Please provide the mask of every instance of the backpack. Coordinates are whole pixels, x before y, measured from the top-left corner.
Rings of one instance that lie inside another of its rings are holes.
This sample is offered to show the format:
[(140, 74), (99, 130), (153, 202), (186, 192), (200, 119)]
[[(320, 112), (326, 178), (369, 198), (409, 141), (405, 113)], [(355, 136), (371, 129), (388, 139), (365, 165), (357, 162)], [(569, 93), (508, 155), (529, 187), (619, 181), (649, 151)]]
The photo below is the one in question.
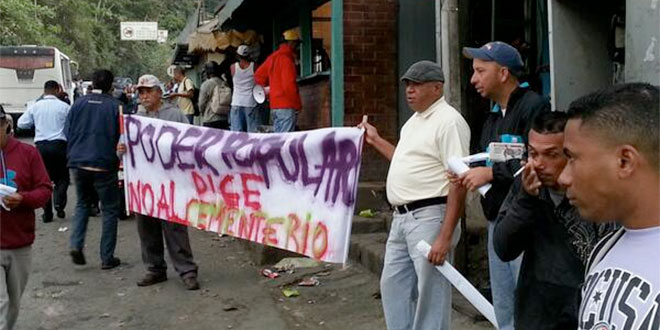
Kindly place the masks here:
[(212, 97), (210, 103), (211, 111), (216, 114), (221, 115), (225, 115), (228, 113), (231, 106), (232, 96), (232, 90), (226, 81), (219, 78), (220, 82), (214, 86), (213, 91)]

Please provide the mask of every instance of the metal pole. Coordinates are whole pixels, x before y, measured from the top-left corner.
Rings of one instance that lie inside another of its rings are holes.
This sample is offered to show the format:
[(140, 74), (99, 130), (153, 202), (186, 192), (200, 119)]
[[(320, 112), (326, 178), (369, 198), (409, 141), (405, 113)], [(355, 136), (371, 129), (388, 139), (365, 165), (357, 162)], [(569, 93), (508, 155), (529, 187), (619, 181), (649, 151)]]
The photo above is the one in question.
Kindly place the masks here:
[(338, 127), (344, 125), (344, 70), (343, 20), (343, 0), (332, 0), (331, 39), (331, 62), (331, 112), (332, 126)]

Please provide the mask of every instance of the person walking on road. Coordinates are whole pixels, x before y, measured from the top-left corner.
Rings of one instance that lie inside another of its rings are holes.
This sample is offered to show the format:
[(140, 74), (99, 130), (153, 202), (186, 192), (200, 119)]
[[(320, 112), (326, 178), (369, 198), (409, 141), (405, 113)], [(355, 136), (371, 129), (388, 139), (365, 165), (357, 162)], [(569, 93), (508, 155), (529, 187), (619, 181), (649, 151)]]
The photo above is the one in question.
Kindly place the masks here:
[(54, 191), (53, 195), (44, 208), (43, 222), (47, 223), (53, 221), (53, 203), (58, 218), (64, 218), (67, 199), (67, 191), (69, 184), (69, 171), (67, 167), (66, 151), (67, 147), (66, 137), (63, 131), (70, 106), (57, 98), (61, 86), (56, 81), (50, 80), (44, 84), (44, 96), (27, 109), (17, 122), (17, 127), (21, 129), (35, 129), (34, 142), (45, 164), (50, 178), (54, 183)]
[[(183, 225), (144, 215), (137, 214), (138, 233), (140, 238), (143, 261), (147, 268), (146, 276), (137, 282), (137, 286), (150, 286), (167, 280), (167, 265), (164, 258), (164, 242), (167, 247), (170, 257), (175, 269), (182, 279), (187, 290), (198, 290), (197, 271), (198, 267), (194, 261), (188, 233), (188, 227)], [(187, 124), (187, 119), (178, 108), (162, 102), (163, 86), (155, 76), (146, 74), (140, 77), (138, 83), (137, 88), (144, 110), (139, 111), (136, 115)], [(123, 154), (127, 151), (125, 144), (121, 143), (116, 146), (119, 154)]]
[(44, 164), (36, 148), (21, 142), (10, 136), (9, 117), (0, 105), (0, 166), (1, 184), (16, 189), (16, 192), (2, 197), (0, 212), (0, 330), (12, 330), (17, 320), (20, 307), (20, 301), (26, 286), (30, 272), (32, 255), (31, 248), (35, 238), (35, 209), (42, 207), (46, 204), (52, 194), (52, 185)]
[(70, 255), (74, 264), (85, 265), (86, 261), (83, 251), (88, 222), (92, 203), (91, 198), (92, 191), (96, 192), (100, 200), (102, 208), (102, 232), (100, 246), (101, 269), (111, 269), (120, 265), (120, 259), (114, 256), (117, 236), (117, 226), (120, 209), (119, 194), (117, 190), (119, 161), (115, 151), (119, 138), (119, 110), (120, 102), (111, 96), (113, 73), (107, 70), (94, 71), (92, 80), (93, 88), (92, 93), (82, 97), (74, 103), (68, 114), (64, 131), (68, 141), (67, 147), (68, 167), (72, 169), (76, 188), (77, 201), (70, 241), (71, 248)]

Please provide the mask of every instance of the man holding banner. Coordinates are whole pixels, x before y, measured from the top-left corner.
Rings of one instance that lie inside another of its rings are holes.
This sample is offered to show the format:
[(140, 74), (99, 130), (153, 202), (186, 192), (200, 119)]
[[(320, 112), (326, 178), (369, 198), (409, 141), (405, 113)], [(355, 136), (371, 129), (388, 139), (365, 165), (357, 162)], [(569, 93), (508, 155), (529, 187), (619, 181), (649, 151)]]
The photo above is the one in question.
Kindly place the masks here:
[[(444, 76), (441, 66), (429, 61), (421, 61), (412, 65), (401, 79), (406, 85), (407, 102), (415, 112), (402, 128), (399, 142), (396, 147), (379, 136), (376, 128), (366, 122), (359, 125), (366, 130), (366, 141), (391, 161), (386, 184), (388, 201), (394, 206), (394, 217), (386, 247), (385, 261), (381, 281), (381, 291), (386, 322), (388, 330), (419, 329), (450, 329), (451, 303), (451, 284), (432, 266), (453, 260), (453, 250), (460, 237), (460, 228), (457, 224), (464, 205), (466, 191), (459, 185), (450, 184), (448, 177), (448, 159), (452, 157), (464, 157), (468, 155), (470, 132), (469, 126), (459, 112), (448, 104), (443, 97)], [(428, 259), (416, 251), (415, 247), (421, 239), (433, 243)]]
[[(139, 238), (141, 242), (142, 258), (147, 268), (147, 272), (143, 279), (137, 282), (137, 286), (150, 286), (167, 280), (166, 271), (167, 267), (164, 257), (164, 237), (170, 257), (175, 269), (182, 279), (187, 290), (199, 290), (199, 285), (197, 279), (197, 266), (193, 259), (192, 251), (190, 245), (187, 226), (136, 213)], [(172, 105), (163, 103), (161, 98), (163, 93), (162, 85), (156, 76), (146, 74), (140, 77), (138, 81), (137, 89), (143, 109), (137, 112), (138, 116), (146, 117), (181, 123), (188, 124), (188, 119), (179, 109)], [(118, 152), (123, 155), (126, 151), (126, 144), (120, 143), (117, 148)]]

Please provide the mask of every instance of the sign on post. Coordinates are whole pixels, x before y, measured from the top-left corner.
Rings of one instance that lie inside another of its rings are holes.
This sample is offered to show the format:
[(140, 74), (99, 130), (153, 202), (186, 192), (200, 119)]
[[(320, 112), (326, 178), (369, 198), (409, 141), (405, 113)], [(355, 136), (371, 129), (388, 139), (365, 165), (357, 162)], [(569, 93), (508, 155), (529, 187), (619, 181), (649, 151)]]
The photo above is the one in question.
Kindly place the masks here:
[(158, 22), (120, 22), (120, 32), (121, 40), (158, 40)]
[(125, 185), (130, 211), (149, 216), (296, 252), (322, 261), (342, 263), (347, 261), (352, 218), (355, 205), (364, 131), (356, 128), (330, 128), (291, 133), (252, 134), (214, 129), (129, 115), (124, 119), (127, 151), (123, 160), (127, 178)]

